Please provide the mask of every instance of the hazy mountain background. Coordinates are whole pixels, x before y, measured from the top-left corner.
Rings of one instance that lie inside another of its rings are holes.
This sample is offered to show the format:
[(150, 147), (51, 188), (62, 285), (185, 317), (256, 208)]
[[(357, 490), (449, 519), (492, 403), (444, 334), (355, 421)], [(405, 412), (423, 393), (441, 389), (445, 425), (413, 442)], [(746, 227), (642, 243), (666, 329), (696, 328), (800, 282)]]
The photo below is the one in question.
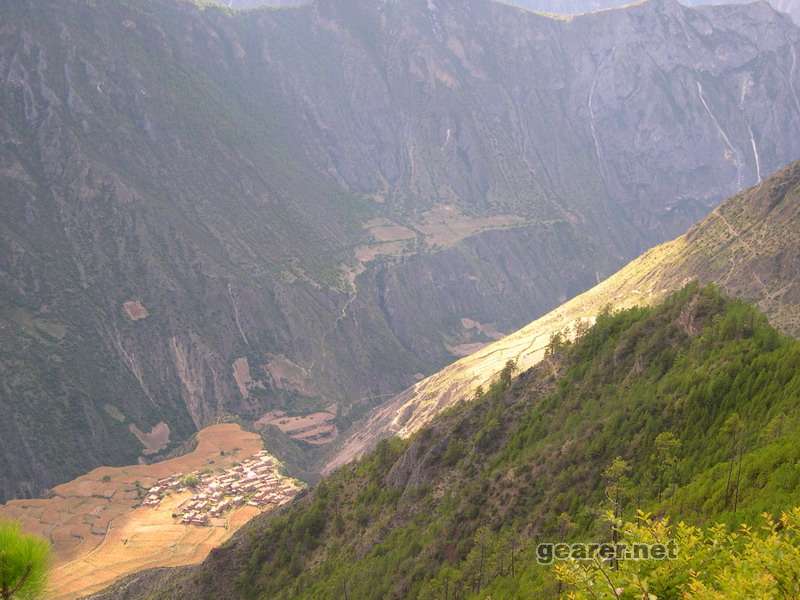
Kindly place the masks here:
[[(635, 2), (607, 0), (501, 0), (508, 4), (528, 9), (533, 11), (567, 15), (571, 15), (626, 6)], [(777, 10), (790, 15), (796, 23), (800, 22), (800, 3), (795, 0), (772, 0), (768, 3)], [(684, 0), (683, 4), (690, 6), (719, 5), (726, 4), (749, 4), (751, 0), (735, 0), (728, 2), (724, 2), (717, 0)]]
[[(638, 2), (629, 2), (625, 0), (493, 0), (537, 12), (564, 15), (573, 15), (601, 10), (624, 7)], [(220, 0), (219, 3), (236, 9), (248, 9), (262, 7), (293, 7), (310, 4), (313, 0)], [(795, 0), (772, 0), (768, 3), (779, 11), (790, 15), (796, 23), (800, 22), (800, 3)], [(752, 0), (733, 0), (729, 1), (711, 0), (683, 0), (682, 4), (689, 6), (718, 5), (727, 4), (749, 4)]]
[(273, 409), (322, 415), (327, 424), (310, 441), (296, 442), (270, 429), (269, 438), (311, 465), (329, 451), (333, 440), (376, 405), (476, 347), (514, 330), (605, 277), (649, 246), (681, 233), (727, 195), (756, 182), (800, 155), (800, 105), (796, 75), (798, 28), (766, 4), (689, 9), (669, 0), (557, 21), (484, 0), (383, 2), (324, 0), (300, 9), (243, 13), (173, 1), (26, 0), (0, 5), (0, 279), (0, 408), (12, 417), (0, 422), (0, 498), (35, 495), (100, 463), (134, 463), (153, 442), (146, 434), (161, 422), (170, 428), (168, 451), (200, 427), (231, 416), (251, 422)]

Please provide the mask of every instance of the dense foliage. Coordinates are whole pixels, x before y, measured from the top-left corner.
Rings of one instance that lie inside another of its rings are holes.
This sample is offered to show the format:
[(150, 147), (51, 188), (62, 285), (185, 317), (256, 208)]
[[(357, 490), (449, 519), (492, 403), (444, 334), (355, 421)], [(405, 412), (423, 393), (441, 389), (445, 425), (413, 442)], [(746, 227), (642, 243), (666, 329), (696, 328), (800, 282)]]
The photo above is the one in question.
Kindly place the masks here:
[(16, 523), (0, 522), (0, 600), (27, 600), (41, 597), (45, 586), (50, 553), (50, 546), (46, 541), (35, 536), (24, 534)]
[[(555, 335), (543, 364), (515, 378), (511, 363), (491, 388), (446, 413), (410, 441), (388, 440), (361, 462), (344, 468), (287, 511), (249, 529), (242, 539), (217, 553), (204, 567), (176, 585), (195, 587), (201, 595), (222, 593), (219, 586), (235, 570), (235, 585), (223, 593), (244, 598), (529, 598), (573, 594), (577, 597), (641, 597), (621, 579), (645, 574), (633, 569), (657, 569), (652, 589), (657, 598), (674, 598), (690, 591), (698, 598), (730, 597), (737, 577), (769, 577), (768, 565), (754, 554), (762, 541), (782, 571), (770, 585), (797, 572), (796, 512), (791, 511), (800, 490), (797, 403), (800, 386), (800, 343), (775, 332), (760, 313), (745, 303), (725, 299), (716, 289), (691, 285), (658, 307), (601, 313), (593, 327), (580, 329), (576, 343)], [(667, 565), (639, 563), (614, 572), (620, 586), (601, 591), (596, 581), (604, 574), (583, 564), (539, 565), (534, 554), (537, 543), (570, 540), (615, 541), (656, 528), (669, 529), (669, 522), (683, 523), (670, 530), (684, 546), (680, 559)], [(728, 533), (745, 523), (762, 523), (762, 512), (779, 521), (782, 534)], [(720, 552), (708, 565), (699, 549), (710, 544)], [(621, 524), (637, 518), (639, 508), (649, 511), (635, 526)]]
[(731, 531), (723, 525), (702, 529), (682, 523), (672, 527), (668, 519), (658, 520), (647, 514), (638, 513), (636, 521), (620, 524), (621, 541), (628, 543), (662, 544), (669, 539), (680, 549), (675, 560), (628, 560), (612, 565), (599, 560), (565, 562), (556, 567), (557, 577), (565, 584), (570, 600), (586, 600), (594, 598), (640, 599), (684, 597), (699, 600), (720, 600), (734, 598), (797, 598), (800, 594), (800, 509), (795, 508), (776, 519), (764, 514), (757, 529), (744, 525), (738, 531)]

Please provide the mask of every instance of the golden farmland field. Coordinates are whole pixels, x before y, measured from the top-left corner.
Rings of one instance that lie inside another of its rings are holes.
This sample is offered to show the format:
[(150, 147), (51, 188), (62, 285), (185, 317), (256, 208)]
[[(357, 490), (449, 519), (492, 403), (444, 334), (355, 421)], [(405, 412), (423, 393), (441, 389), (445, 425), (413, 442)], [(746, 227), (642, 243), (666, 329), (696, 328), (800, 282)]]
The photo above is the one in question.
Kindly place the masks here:
[(164, 477), (198, 470), (228, 468), (262, 450), (262, 442), (258, 435), (243, 430), (236, 424), (222, 424), (209, 427), (198, 433), (197, 447), (189, 454), (155, 464), (123, 467), (101, 467), (72, 481), (54, 488), (52, 497), (46, 499), (16, 500), (0, 507), (0, 519), (18, 520), (25, 530), (48, 538), (53, 546), (54, 562), (47, 597), (56, 600), (73, 599), (101, 590), (119, 578), (144, 569), (166, 566), (179, 566), (201, 562), (213, 548), (223, 543), (239, 528), (261, 511), (256, 507), (242, 506), (220, 518), (212, 519), (208, 527), (184, 525), (172, 518), (173, 511), (190, 496), (189, 492), (167, 496), (157, 508), (140, 506), (140, 489), (147, 489)]

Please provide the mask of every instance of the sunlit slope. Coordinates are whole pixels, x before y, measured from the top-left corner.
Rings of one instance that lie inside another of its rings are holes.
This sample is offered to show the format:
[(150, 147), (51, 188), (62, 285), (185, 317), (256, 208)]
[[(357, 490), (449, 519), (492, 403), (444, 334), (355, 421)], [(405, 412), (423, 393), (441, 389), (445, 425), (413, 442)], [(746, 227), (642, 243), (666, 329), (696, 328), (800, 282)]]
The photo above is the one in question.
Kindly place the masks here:
[(606, 305), (615, 309), (653, 303), (692, 280), (717, 283), (728, 293), (757, 303), (775, 326), (793, 335), (800, 333), (800, 164), (794, 163), (761, 184), (730, 199), (683, 236), (650, 250), (598, 285), (516, 332), (454, 363), (403, 392), (373, 414), (365, 425), (349, 438), (325, 468), (328, 472), (361, 454), (383, 437), (394, 434), (406, 437), (423, 427), (436, 415), (457, 401), (469, 398), (479, 386), (487, 386), (509, 360), (515, 360), (520, 369), (526, 369), (540, 362), (552, 333), (573, 329), (579, 320), (590, 322)]

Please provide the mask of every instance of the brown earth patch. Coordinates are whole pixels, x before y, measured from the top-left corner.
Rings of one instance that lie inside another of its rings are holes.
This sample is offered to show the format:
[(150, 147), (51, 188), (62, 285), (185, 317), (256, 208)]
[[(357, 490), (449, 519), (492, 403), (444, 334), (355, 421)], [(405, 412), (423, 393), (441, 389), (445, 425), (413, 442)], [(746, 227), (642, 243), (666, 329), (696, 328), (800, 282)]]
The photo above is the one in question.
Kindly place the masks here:
[(148, 317), (149, 313), (145, 306), (138, 300), (130, 300), (123, 303), (123, 309), (127, 317), (132, 321), (137, 321), (142, 320)]
[(71, 599), (102, 590), (115, 581), (134, 572), (157, 567), (172, 567), (200, 563), (207, 557), (211, 550), (225, 542), (239, 528), (262, 511), (256, 508), (247, 506), (236, 509), (225, 518), (214, 519), (210, 527), (194, 527), (181, 524), (172, 519), (171, 512), (192, 494), (188, 493), (167, 498), (157, 510), (141, 507), (134, 510), (115, 527), (108, 530), (98, 545), (74, 560), (56, 567), (52, 574), (52, 579), (58, 582), (58, 586), (51, 585), (51, 593), (47, 596), (54, 600)]
[(315, 445), (325, 445), (335, 440), (338, 435), (338, 429), (334, 423), (336, 416), (336, 408), (331, 406), (329, 410), (298, 416), (290, 416), (283, 411), (272, 411), (267, 413), (256, 422), (256, 426), (261, 428), (271, 425), (278, 427), (281, 431), (293, 439), (300, 440)]
[(459, 211), (457, 207), (450, 205), (440, 205), (424, 214), (422, 220), (416, 227), (425, 235), (427, 244), (437, 246), (450, 247), (467, 238), (484, 231), (499, 229), (505, 229), (522, 226), (526, 223), (524, 218), (512, 215), (496, 215), (477, 217), (465, 215)]
[(369, 233), (374, 242), (359, 246), (354, 251), (356, 260), (361, 264), (369, 263), (381, 256), (401, 256), (408, 253), (408, 242), (417, 238), (417, 233), (407, 227), (393, 222), (384, 218), (377, 218), (366, 222), (363, 226)]
[(249, 362), (247, 358), (243, 357), (235, 360), (233, 364), (233, 375), (241, 394), (243, 398), (247, 399), (250, 394), (250, 387), (254, 384), (251, 376)]
[(519, 227), (528, 223), (524, 218), (513, 215), (496, 215), (476, 217), (463, 214), (455, 205), (440, 205), (423, 214), (419, 221), (407, 226), (396, 223), (384, 218), (376, 218), (365, 223), (364, 227), (370, 234), (375, 242), (358, 246), (354, 252), (356, 260), (362, 264), (371, 262), (382, 256), (391, 257), (400, 257), (416, 251), (417, 243), (409, 244), (418, 241), (434, 248), (442, 248), (451, 247), (463, 240), (484, 231)]
[(144, 446), (143, 455), (147, 456), (157, 454), (167, 447), (170, 437), (170, 430), (168, 424), (159, 421), (152, 429), (149, 433), (143, 432), (134, 424), (129, 425), (129, 429)]
[(499, 331), (491, 324), (483, 324), (468, 318), (462, 318), (461, 323), (462, 327), (467, 330), (476, 330), (493, 340), (498, 340), (504, 337), (506, 335)]
[(377, 242), (387, 242), (414, 239), (417, 234), (412, 230), (407, 227), (394, 223), (388, 219), (378, 218), (367, 222), (364, 227)]
[(268, 361), (264, 366), (265, 371), (271, 376), (276, 387), (289, 391), (293, 391), (307, 397), (314, 397), (319, 395), (316, 387), (313, 381), (310, 377), (306, 369), (282, 355), (267, 354)]
[(367, 263), (373, 261), (381, 256), (397, 257), (402, 256), (408, 253), (407, 240), (395, 241), (379, 243), (357, 247), (355, 250), (355, 258), (362, 263)]

